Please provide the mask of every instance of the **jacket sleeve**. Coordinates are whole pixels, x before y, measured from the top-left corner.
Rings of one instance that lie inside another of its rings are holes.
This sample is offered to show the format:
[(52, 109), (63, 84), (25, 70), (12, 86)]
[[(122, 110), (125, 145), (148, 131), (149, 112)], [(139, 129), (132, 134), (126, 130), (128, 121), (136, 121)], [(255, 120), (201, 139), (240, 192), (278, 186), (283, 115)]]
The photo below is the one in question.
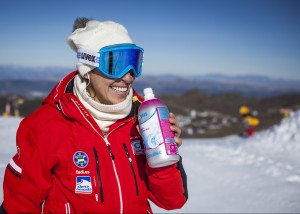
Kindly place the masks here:
[(188, 198), (187, 182), (187, 178), (186, 174), (182, 165), (182, 158), (180, 158), (180, 161), (176, 164), (164, 167), (158, 168), (150, 168), (147, 164), (146, 171), (148, 176), (149, 196), (150, 200), (160, 207), (167, 210), (178, 209), (184, 205)]
[(9, 213), (41, 213), (42, 208), (42, 204), (46, 197), (51, 187), (51, 172), (46, 170), (45, 164), (43, 161), (45, 159), (39, 150), (37, 143), (41, 140), (41, 136), (37, 133), (23, 120), (20, 125), (17, 132), (17, 153), (9, 162), (5, 171), (3, 187), (4, 199), (2, 206), (2, 209)]

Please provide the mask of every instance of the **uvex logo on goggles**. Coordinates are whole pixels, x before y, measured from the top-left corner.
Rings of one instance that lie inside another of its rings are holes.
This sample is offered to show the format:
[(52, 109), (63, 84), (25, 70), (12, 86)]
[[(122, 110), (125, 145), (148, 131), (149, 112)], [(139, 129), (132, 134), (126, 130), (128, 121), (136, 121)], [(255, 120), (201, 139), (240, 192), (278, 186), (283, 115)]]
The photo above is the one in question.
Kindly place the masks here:
[(101, 54), (93, 52), (87, 50), (79, 49), (77, 53), (77, 57), (79, 61), (80, 62), (91, 65), (97, 67), (99, 66), (99, 55)]
[(142, 72), (143, 56), (143, 49), (133, 44), (122, 44), (109, 46), (103, 48), (98, 52), (92, 52), (87, 50), (79, 49), (77, 53), (77, 57), (80, 62), (97, 67), (104, 75), (110, 78), (120, 78), (130, 71), (135, 77), (140, 76)]

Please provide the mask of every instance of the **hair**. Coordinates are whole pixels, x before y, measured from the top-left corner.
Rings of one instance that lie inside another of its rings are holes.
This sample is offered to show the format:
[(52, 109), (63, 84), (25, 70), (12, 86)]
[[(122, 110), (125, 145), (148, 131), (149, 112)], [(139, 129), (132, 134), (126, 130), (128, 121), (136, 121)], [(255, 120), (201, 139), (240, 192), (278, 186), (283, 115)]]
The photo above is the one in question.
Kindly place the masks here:
[(80, 28), (84, 28), (85, 27), (87, 22), (91, 20), (90, 18), (82, 17), (77, 17), (74, 22), (73, 27), (73, 31), (72, 31), (73, 33), (76, 29)]

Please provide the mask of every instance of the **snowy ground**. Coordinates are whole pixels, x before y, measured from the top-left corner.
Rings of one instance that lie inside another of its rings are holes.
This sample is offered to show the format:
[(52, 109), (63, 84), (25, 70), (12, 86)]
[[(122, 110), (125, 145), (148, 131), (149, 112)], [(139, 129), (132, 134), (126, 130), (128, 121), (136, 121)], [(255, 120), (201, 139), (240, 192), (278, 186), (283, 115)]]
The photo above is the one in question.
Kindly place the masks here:
[[(249, 139), (244, 139), (237, 136), (231, 136), (223, 138), (209, 139), (184, 139), (184, 145), (180, 148), (180, 152), (183, 157), (183, 161), (188, 177), (189, 199), (186, 205), (181, 210), (171, 211), (179, 213), (281, 213), (300, 213), (300, 110), (289, 118), (285, 119), (279, 124), (268, 130), (258, 133), (253, 137)], [(3, 174), (7, 163), (15, 151), (15, 133), (20, 120), (17, 118), (0, 118), (0, 183), (3, 183)], [(157, 213), (166, 212), (153, 205), (153, 211)], [(3, 199), (2, 188), (0, 188), (0, 202)]]

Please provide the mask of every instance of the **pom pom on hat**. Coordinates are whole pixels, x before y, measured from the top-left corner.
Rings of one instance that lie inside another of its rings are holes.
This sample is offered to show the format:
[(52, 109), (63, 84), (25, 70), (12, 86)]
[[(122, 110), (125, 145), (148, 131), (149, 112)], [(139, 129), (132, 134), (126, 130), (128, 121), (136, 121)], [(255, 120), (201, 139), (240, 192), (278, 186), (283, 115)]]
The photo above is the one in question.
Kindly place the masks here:
[[(68, 38), (67, 41), (69, 45), (76, 53), (78, 49), (83, 49), (95, 52), (97, 52), (103, 47), (118, 44), (122, 44), (126, 43), (131, 44), (133, 43), (131, 39), (128, 34), (128, 32), (124, 26), (118, 23), (111, 21), (106, 21), (102, 22), (100, 21), (92, 20), (87, 22), (85, 27), (76, 29)], [(77, 64), (77, 68), (81, 76), (83, 77), (89, 72), (95, 68), (95, 67), (85, 64), (78, 62)]]

